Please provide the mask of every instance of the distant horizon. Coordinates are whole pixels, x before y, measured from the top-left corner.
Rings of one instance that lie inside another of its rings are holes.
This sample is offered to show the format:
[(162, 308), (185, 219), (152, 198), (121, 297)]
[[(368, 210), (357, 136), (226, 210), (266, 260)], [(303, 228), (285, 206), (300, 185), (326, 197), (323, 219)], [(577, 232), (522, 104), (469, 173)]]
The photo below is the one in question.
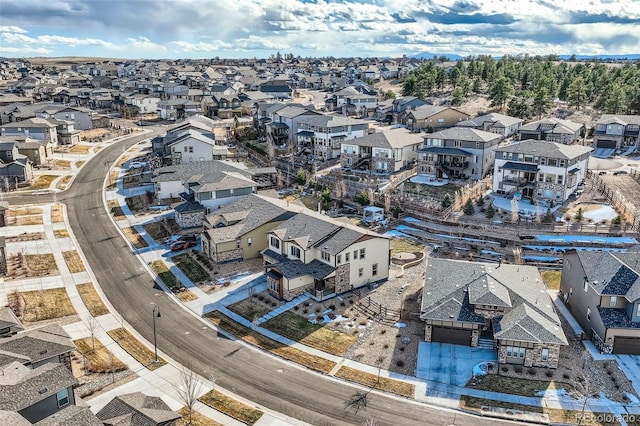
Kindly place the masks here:
[(640, 11), (636, 0), (596, 0), (585, 2), (558, 0), (552, 3), (533, 0), (237, 0), (226, 2), (219, 0), (178, 0), (164, 1), (142, 0), (2, 0), (2, 20), (0, 24), (0, 57), (114, 57), (126, 59), (154, 58), (171, 60), (219, 57), (230, 58), (265, 58), (277, 52), (304, 57), (390, 57), (411, 56), (425, 51), (443, 54), (499, 56), (525, 54), (533, 56), (567, 52), (589, 56), (636, 51), (640, 45)]

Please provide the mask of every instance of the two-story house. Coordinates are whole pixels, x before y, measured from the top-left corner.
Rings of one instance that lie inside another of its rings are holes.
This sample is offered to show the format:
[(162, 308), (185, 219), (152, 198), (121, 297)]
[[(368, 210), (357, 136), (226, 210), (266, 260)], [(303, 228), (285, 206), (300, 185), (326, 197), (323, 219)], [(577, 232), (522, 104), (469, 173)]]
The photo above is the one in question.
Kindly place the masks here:
[(160, 397), (154, 396), (150, 396), (140, 392), (134, 392), (127, 394), (119, 395), (115, 396), (112, 400), (96, 413), (97, 418), (101, 420), (104, 425), (123, 426), (174, 426), (181, 417), (178, 413), (174, 412)]
[(267, 198), (257, 193), (237, 198), (232, 203), (225, 205), (205, 216), (203, 223), (204, 230), (202, 234), (202, 251), (213, 261), (219, 263), (255, 258), (261, 255), (261, 251), (267, 247), (267, 234), (271, 229), (292, 217), (295, 213), (279, 206), (278, 200)]
[(362, 120), (339, 116), (317, 115), (319, 116), (306, 116), (300, 120), (298, 130), (296, 134), (297, 138), (297, 145), (299, 150), (305, 150), (311, 154), (315, 159), (322, 161), (330, 160), (339, 156), (341, 145), (344, 141), (361, 137), (368, 133), (368, 123)]
[(568, 344), (560, 322), (537, 268), (530, 266), (483, 263), (429, 257), (426, 270), (425, 284), (423, 288), (420, 317), (425, 323), (425, 341), (472, 346), (477, 346), (481, 341), (493, 344), (500, 364), (519, 364), (528, 367), (538, 367), (557, 368), (561, 347)]
[(375, 173), (392, 174), (413, 163), (417, 162), (419, 150), (424, 142), (423, 135), (416, 133), (404, 128), (392, 127), (377, 129), (376, 133), (369, 134), (362, 137), (346, 141), (341, 144), (340, 159), (342, 168), (363, 168)]
[(51, 146), (52, 148), (58, 145), (58, 139), (57, 130), (58, 122), (54, 119), (33, 118), (25, 120), (3, 124), (0, 128), (0, 136), (17, 136), (24, 135), (40, 141)]
[(585, 179), (588, 166), (588, 159), (592, 148), (580, 145), (566, 145), (554, 142), (531, 140), (523, 140), (501, 147), (496, 152), (493, 179), (493, 190), (498, 194), (508, 196), (515, 195), (521, 198), (527, 198), (537, 205), (549, 207), (562, 204), (577, 188), (580, 183)]
[(279, 298), (289, 300), (308, 291), (319, 301), (353, 289), (388, 280), (390, 257), (390, 244), (388, 239), (370, 231), (338, 221), (309, 210), (305, 210), (273, 228), (268, 234), (268, 247), (263, 252), (269, 293)]
[(405, 113), (400, 119), (402, 124), (414, 131), (432, 131), (452, 127), (463, 121), (468, 119), (470, 115), (451, 107), (430, 105), (422, 105)]
[(307, 117), (319, 116), (321, 114), (312, 110), (310, 106), (303, 106), (295, 104), (291, 105), (285, 105), (281, 108), (275, 108), (267, 110), (269, 121), (264, 121), (267, 142), (273, 149), (276, 156), (283, 153), (290, 153), (294, 151), (296, 147), (296, 140), (294, 136), (297, 132), (300, 122)]
[(374, 117), (378, 102), (377, 95), (372, 95), (364, 93), (359, 93), (356, 95), (352, 95), (346, 96), (346, 102), (342, 108), (342, 113), (349, 116), (355, 116), (358, 118)]
[(389, 105), (385, 108), (380, 103), (377, 112), (377, 118), (381, 121), (391, 124), (395, 124), (404, 122), (404, 116), (414, 109), (424, 105), (430, 105), (430, 103), (422, 99), (412, 96), (404, 96), (389, 101)]
[(291, 98), (293, 90), (291, 86), (288, 82), (281, 80), (273, 80), (266, 82), (262, 83), (259, 87), (259, 91), (270, 97), (277, 99), (282, 99)]
[(518, 130), (518, 136), (520, 140), (534, 139), (535, 140), (543, 140), (565, 144), (574, 144), (584, 137), (586, 130), (583, 124), (553, 117), (535, 121), (522, 125)]
[(496, 113), (490, 113), (463, 121), (457, 124), (457, 126), (474, 128), (480, 130), (498, 134), (505, 138), (514, 135), (522, 125), (524, 121), (523, 119), (502, 114)]
[(11, 185), (20, 182), (29, 182), (33, 177), (33, 169), (31, 160), (25, 155), (20, 153), (18, 147), (19, 143), (11, 141), (4, 142), (5, 138), (0, 138), (0, 179), (4, 179), (8, 181), (4, 183)]
[(218, 160), (227, 158), (232, 155), (228, 148), (229, 147), (217, 145), (215, 140), (199, 131), (192, 129), (188, 129), (185, 133), (171, 141), (168, 145), (171, 153), (171, 158), (172, 164), (177, 164), (193, 162)]
[(622, 150), (631, 152), (636, 149), (640, 149), (640, 115), (625, 115), (603, 114), (597, 122), (594, 130), (593, 137), (594, 141), (593, 146), (597, 149), (601, 148), (615, 150)]
[(493, 168), (495, 152), (502, 137), (497, 134), (466, 127), (455, 127), (424, 135), (424, 146), (419, 150), (418, 173), (437, 178), (466, 180), (471, 179), (479, 180), (488, 174)]
[(599, 350), (605, 353), (628, 354), (640, 355), (640, 252), (617, 252), (571, 251), (564, 254), (560, 288), (560, 296), (578, 322), (582, 327), (588, 338), (592, 340)]

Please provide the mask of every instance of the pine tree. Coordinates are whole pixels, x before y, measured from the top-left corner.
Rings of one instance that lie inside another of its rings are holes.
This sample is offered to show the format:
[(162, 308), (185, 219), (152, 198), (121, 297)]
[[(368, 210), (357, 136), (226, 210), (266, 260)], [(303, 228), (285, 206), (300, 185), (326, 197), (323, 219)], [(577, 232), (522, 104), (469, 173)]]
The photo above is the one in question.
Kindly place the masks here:
[(492, 102), (491, 101), (491, 106), (498, 106), (502, 109), (513, 94), (514, 89), (512, 83), (506, 77), (502, 76), (495, 80), (494, 84), (491, 87), (489, 94), (489, 98)]
[(487, 219), (491, 219), (493, 218), (495, 214), (495, 210), (492, 204), (489, 204), (485, 211), (485, 215)]
[(531, 112), (535, 115), (540, 119), (542, 115), (547, 113), (552, 104), (551, 98), (548, 93), (547, 88), (543, 86), (538, 86), (535, 92), (531, 108)]
[(587, 95), (587, 90), (585, 82), (582, 76), (578, 76), (570, 83), (567, 89), (567, 99), (570, 106), (574, 106), (578, 109), (583, 106), (585, 106), (588, 98)]
[(443, 208), (447, 209), (450, 205), (451, 207), (452, 202), (450, 194), (446, 193), (443, 198), (441, 202), (442, 209)]
[(464, 95), (463, 90), (461, 87), (457, 87), (453, 90), (452, 95), (451, 106), (458, 106), (462, 104), (464, 100)]
[(463, 213), (468, 216), (472, 216), (475, 212), (475, 209), (472, 202), (471, 198), (468, 198), (463, 208)]

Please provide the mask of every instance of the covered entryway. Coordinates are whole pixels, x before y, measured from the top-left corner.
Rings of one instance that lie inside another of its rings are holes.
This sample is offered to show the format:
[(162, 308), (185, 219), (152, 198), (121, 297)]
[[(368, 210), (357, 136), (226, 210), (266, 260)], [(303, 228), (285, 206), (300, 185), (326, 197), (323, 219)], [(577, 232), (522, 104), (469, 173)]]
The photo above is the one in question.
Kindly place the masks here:
[(433, 342), (446, 343), (469, 346), (471, 345), (472, 329), (463, 329), (453, 328), (438, 326), (433, 326), (432, 330), (431, 341)]
[(613, 349), (612, 353), (617, 354), (640, 354), (640, 337), (633, 337), (615, 336), (614, 341)]

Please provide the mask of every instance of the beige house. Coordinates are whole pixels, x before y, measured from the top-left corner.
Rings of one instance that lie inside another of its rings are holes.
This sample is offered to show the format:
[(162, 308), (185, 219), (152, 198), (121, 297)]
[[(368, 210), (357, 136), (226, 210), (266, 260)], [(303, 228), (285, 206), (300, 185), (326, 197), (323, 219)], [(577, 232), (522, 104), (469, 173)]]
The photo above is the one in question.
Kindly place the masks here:
[(456, 109), (446, 106), (422, 105), (407, 113), (402, 119), (402, 123), (408, 128), (414, 131), (419, 131), (423, 130), (432, 131), (452, 127), (463, 121), (468, 119), (470, 115)]
[(307, 209), (304, 213), (299, 213), (272, 229), (268, 234), (268, 247), (263, 253), (267, 277), (267, 285), (270, 293), (281, 299), (290, 300), (303, 293), (310, 292), (316, 300), (323, 300), (356, 288), (388, 280), (390, 257), (390, 243), (389, 239), (355, 226), (338, 221)]
[(203, 222), (204, 228), (202, 235), (202, 250), (211, 260), (220, 263), (238, 260), (244, 260), (259, 257), (261, 253), (267, 246), (267, 233), (276, 226), (292, 217), (294, 213), (278, 206), (261, 195), (252, 194), (239, 198), (231, 204), (226, 205), (210, 214), (206, 215)]

